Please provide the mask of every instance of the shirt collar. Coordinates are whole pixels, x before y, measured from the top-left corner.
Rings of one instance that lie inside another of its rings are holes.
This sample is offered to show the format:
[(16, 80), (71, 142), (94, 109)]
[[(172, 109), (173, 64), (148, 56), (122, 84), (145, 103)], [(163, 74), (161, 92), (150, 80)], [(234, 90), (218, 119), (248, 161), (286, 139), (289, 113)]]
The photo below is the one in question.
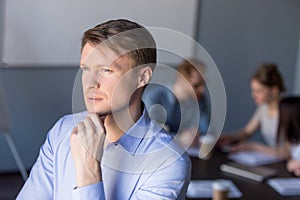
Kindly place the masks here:
[(137, 150), (139, 146), (147, 132), (148, 132), (151, 120), (145, 108), (142, 115), (139, 119), (128, 131), (124, 133), (120, 139), (116, 142), (113, 144), (118, 145), (120, 145), (127, 151), (133, 155)]

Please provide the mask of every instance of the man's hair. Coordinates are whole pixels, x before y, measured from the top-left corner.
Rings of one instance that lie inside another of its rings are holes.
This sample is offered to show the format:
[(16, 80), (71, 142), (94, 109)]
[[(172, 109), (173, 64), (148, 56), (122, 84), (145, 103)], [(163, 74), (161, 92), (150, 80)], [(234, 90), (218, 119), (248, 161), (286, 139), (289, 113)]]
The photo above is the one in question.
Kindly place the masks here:
[(277, 87), (279, 90), (279, 92), (284, 92), (285, 90), (284, 82), (282, 77), (278, 69), (276, 64), (270, 63), (264, 63), (259, 66), (259, 67), (255, 72), (252, 77), (252, 80), (256, 80), (262, 84), (269, 87)]
[(144, 65), (148, 65), (152, 68), (154, 68), (157, 59), (156, 44), (154, 39), (150, 33), (146, 28), (142, 26), (137, 23), (124, 19), (118, 19), (116, 20), (111, 20), (101, 24), (97, 25), (93, 28), (86, 31), (83, 36), (81, 46), (81, 52), (87, 43), (94, 47), (100, 46), (109, 48), (119, 55), (128, 55), (132, 60), (134, 66)]

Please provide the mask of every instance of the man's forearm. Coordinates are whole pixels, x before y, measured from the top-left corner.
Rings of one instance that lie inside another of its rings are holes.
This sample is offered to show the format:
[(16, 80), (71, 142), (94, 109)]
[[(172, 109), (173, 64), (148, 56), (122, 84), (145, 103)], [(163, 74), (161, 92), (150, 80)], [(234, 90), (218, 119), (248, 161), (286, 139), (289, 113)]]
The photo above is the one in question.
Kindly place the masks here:
[(89, 185), (102, 181), (102, 177), (101, 172), (100, 162), (96, 160), (88, 162), (90, 163), (76, 168), (76, 184), (78, 188), (81, 187)]

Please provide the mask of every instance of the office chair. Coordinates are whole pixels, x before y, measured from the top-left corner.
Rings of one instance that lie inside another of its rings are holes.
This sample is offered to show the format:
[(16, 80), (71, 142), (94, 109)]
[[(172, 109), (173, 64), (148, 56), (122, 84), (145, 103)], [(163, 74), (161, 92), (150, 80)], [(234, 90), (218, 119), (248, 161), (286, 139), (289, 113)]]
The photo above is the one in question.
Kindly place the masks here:
[(10, 132), (11, 128), (11, 124), (9, 110), (7, 105), (6, 100), (4, 96), (4, 93), (1, 87), (0, 88), (0, 134), (2, 134), (3, 133), (5, 137), (11, 152), (13, 156), (21, 174), (24, 181), (28, 178), (28, 175), (23, 163), (20, 157), (12, 139)]

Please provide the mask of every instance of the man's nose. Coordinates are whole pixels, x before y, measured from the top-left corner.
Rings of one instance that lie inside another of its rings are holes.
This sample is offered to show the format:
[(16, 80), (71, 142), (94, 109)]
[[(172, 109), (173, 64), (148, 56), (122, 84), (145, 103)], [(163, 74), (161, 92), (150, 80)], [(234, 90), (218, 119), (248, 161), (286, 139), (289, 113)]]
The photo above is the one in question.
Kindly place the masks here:
[(86, 78), (86, 86), (89, 88), (100, 88), (100, 85), (102, 74), (99, 73), (94, 71), (92, 72), (90, 72)]

